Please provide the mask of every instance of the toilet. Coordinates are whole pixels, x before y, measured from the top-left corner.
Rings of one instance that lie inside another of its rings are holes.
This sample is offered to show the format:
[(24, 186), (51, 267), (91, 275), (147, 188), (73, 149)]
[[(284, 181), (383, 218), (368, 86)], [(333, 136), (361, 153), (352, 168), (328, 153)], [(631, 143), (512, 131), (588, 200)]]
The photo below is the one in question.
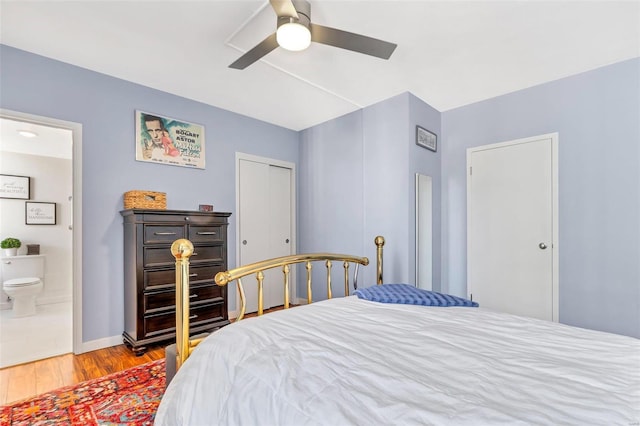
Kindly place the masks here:
[(18, 256), (6, 257), (2, 259), (2, 270), (3, 290), (12, 300), (13, 317), (24, 317), (36, 314), (36, 298), (43, 289), (44, 265), (44, 255), (27, 255), (23, 256)]

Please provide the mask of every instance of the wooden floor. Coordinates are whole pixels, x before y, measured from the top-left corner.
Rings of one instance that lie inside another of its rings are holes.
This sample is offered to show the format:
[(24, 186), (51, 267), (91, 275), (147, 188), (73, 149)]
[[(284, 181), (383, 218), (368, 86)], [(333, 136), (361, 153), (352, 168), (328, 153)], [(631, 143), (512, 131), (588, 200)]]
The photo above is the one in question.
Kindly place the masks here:
[[(147, 352), (143, 355), (138, 357), (134, 355), (132, 351), (123, 345), (119, 345), (78, 355), (68, 354), (6, 368), (0, 369), (0, 405), (4, 405), (27, 398), (65, 386), (73, 385), (84, 381), (96, 378), (155, 360), (164, 358), (164, 345), (158, 346), (148, 346)], [(282, 309), (282, 306), (266, 309), (265, 313)], [(257, 314), (246, 314), (247, 319)]]
[(65, 386), (72, 385), (91, 379), (97, 378), (135, 366), (159, 359), (164, 358), (164, 346), (150, 346), (148, 350), (144, 355), (137, 357), (125, 345), (120, 345), (78, 355), (68, 354), (6, 368), (0, 369), (0, 405), (4, 405), (27, 398)]

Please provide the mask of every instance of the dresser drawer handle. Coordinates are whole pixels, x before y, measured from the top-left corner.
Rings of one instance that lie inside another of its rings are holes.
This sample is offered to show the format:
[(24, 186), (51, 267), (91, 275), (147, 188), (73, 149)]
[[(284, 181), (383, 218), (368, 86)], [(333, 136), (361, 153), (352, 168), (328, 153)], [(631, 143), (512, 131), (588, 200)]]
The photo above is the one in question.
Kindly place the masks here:
[(176, 235), (176, 233), (174, 232), (154, 232), (154, 235), (160, 236), (171, 235)]
[(192, 256), (196, 256), (199, 254), (196, 252), (194, 252), (190, 255)]
[(207, 232), (201, 231), (203, 232), (196, 232), (197, 235), (216, 235), (216, 232)]
[(189, 274), (189, 277), (196, 277), (199, 275), (196, 273), (193, 273)]
[(194, 298), (198, 297), (198, 294), (192, 294), (188, 297), (190, 298)]
[(190, 320), (198, 318), (198, 315), (195, 315), (195, 314), (191, 316), (190, 315), (189, 320)]

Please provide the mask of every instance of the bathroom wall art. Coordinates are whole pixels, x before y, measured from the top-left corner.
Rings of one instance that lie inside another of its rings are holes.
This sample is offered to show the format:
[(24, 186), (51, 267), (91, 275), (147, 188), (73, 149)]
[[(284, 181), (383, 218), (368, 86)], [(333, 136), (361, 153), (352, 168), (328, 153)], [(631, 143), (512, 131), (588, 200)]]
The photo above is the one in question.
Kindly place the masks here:
[(0, 198), (15, 199), (30, 199), (30, 177), (24, 176), (6, 175), (2, 174), (0, 177)]
[(25, 224), (30, 225), (56, 225), (56, 203), (50, 202), (33, 202), (27, 201), (25, 204)]

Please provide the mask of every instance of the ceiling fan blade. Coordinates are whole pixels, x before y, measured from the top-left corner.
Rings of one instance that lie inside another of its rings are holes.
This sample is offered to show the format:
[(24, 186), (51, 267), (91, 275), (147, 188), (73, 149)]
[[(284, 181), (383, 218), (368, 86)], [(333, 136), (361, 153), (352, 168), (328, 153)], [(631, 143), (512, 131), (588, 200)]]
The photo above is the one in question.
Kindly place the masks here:
[(276, 33), (273, 33), (266, 38), (261, 42), (243, 55), (229, 66), (229, 68), (240, 69), (240, 70), (244, 69), (261, 58), (269, 53), (277, 47), (278, 45), (276, 38)]
[(298, 14), (294, 5), (291, 0), (270, 0), (270, 3), (275, 12), (278, 17), (289, 17), (298, 18)]
[(397, 46), (396, 44), (373, 38), (337, 29), (314, 24), (310, 24), (311, 34), (311, 40), (316, 42), (357, 52), (377, 57), (383, 59), (389, 59), (389, 58)]

